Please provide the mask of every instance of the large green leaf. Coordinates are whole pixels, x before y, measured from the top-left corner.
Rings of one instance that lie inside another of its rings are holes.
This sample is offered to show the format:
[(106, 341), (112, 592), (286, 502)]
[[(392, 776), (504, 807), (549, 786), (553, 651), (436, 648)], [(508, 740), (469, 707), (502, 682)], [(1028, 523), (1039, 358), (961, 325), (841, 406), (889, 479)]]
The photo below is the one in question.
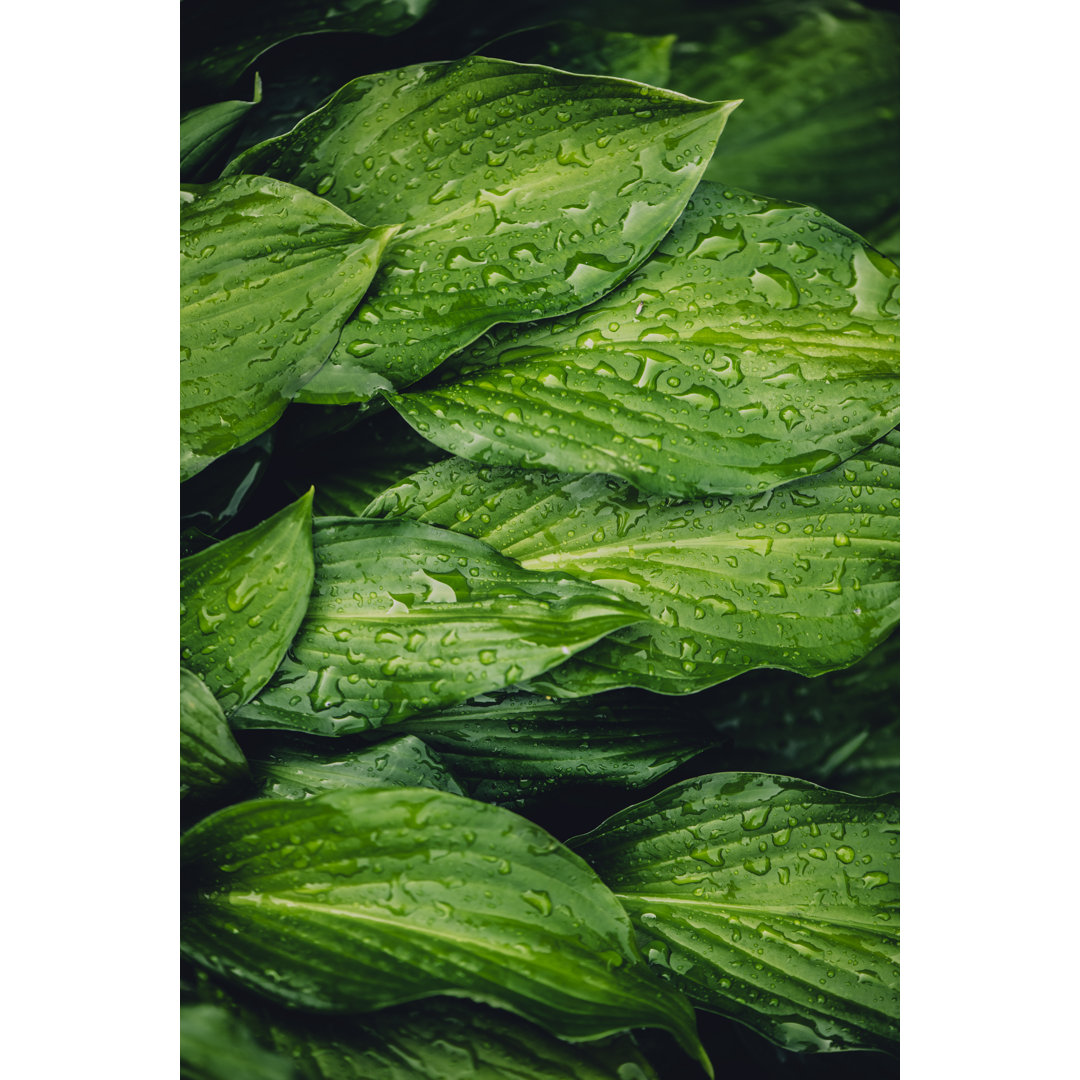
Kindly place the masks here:
[(274, 45), (297, 35), (344, 31), (389, 35), (398, 33), (416, 22), (431, 5), (432, 0), (337, 0), (330, 5), (302, 0), (197, 0), (187, 0), (181, 7), (183, 38), (182, 78), (187, 82), (216, 87), (228, 87), (260, 55)]
[(358, 750), (345, 751), (338, 745), (328, 746), (326, 740), (291, 738), (278, 735), (272, 742), (264, 738), (249, 746), (249, 763), (261, 797), (306, 798), (332, 790), (365, 787), (424, 787), (464, 795), (462, 788), (439, 756), (415, 735), (406, 735)]
[(261, 79), (256, 74), (252, 101), (234, 100), (214, 103), (190, 110), (180, 118), (180, 180), (186, 182), (201, 182), (212, 180), (226, 160), (250, 111), (261, 102), (262, 94)]
[(181, 191), (181, 480), (189, 478), (219, 456), (259, 435), (276, 421), (293, 395), (325, 362), (339, 336), (342, 324), (366, 291), (394, 227), (368, 228), (310, 192), (266, 177), (240, 175), (205, 185), (187, 185)]
[(698, 1004), (740, 1020), (789, 1049), (894, 1048), (898, 1033), (899, 836), (897, 796), (862, 799), (785, 777), (746, 773), (721, 773), (674, 785), (653, 798), (616, 814), (590, 833), (571, 842), (613, 890), (632, 917), (647, 957)]
[(189, 794), (199, 795), (225, 787), (248, 775), (248, 768), (244, 755), (228, 727), (223, 711), (206, 684), (194, 673), (181, 666), (180, 673), (180, 782), (181, 798)]
[(402, 222), (368, 296), (347, 325), (328, 365), (305, 388), (300, 400), (329, 404), (368, 400), (379, 390), (405, 387), (497, 323), (523, 321), (565, 313), (592, 302), (632, 272), (672, 226), (698, 182), (735, 102), (705, 103), (639, 84), (475, 57), (451, 63), (424, 64), (354, 80), (290, 132), (249, 149), (230, 164), (225, 172), (264, 172), (311, 189), (363, 220)]
[(624, 476), (646, 491), (678, 496), (759, 491), (832, 468), (894, 428), (899, 420), (898, 269), (849, 231), (813, 209), (701, 183), (679, 222), (643, 267), (621, 287), (569, 319), (497, 330), (454, 361), (451, 378), (431, 388), (389, 399), (417, 431), (447, 450), (474, 460)]
[(456, 459), (434, 465), (380, 495), (366, 512), (374, 517), (404, 516), (477, 536), (530, 570), (559, 571), (603, 585), (648, 608), (652, 620), (615, 632), (562, 667), (532, 681), (542, 691), (574, 696), (631, 685), (671, 694), (694, 692), (755, 668), (770, 666), (813, 676), (853, 664), (893, 629), (898, 620), (899, 432), (894, 432), (833, 471), (754, 497), (706, 497), (682, 503), (642, 494), (620, 480), (597, 475), (573, 478), (531, 470), (483, 466)]
[(304, 622), (276, 676), (255, 700), (232, 716), (235, 727), (287, 728), (328, 735), (361, 731), (446, 705), (541, 674), (610, 632), (645, 617), (637, 604), (567, 574), (527, 571), (479, 541), (442, 529), (407, 521), (367, 521), (350, 518), (322, 518), (315, 523), (315, 585)]
[(287, 1004), (318, 1012), (366, 1012), (439, 994), (468, 997), (510, 1009), (564, 1037), (586, 1040), (643, 1025), (671, 1030), (692, 1055), (703, 1058), (689, 1004), (655, 977), (637, 950), (628, 916), (590, 868), (539, 827), (503, 809), (427, 789), (367, 789), (334, 792), (303, 801), (257, 800), (230, 807), (201, 822), (184, 836), (182, 847), (188, 893), (181, 937), (185, 954), (211, 970)]
[(703, 751), (711, 737), (699, 715), (673, 716), (667, 701), (628, 694), (576, 701), (557, 701), (520, 691), (485, 696), (435, 714), (413, 718), (395, 729), (416, 734), (436, 750), (475, 798), (516, 806), (557, 788), (586, 783), (629, 788), (646, 786)]
[(301, 622), (308, 603), (314, 575), (311, 524), (311, 491), (257, 526), (181, 560), (181, 617), (180, 624), (181, 660), (203, 679), (226, 712), (245, 702), (271, 678)]
[(187, 1004), (180, 1007), (180, 1080), (299, 1080), (298, 1074), (288, 1058), (259, 1045), (248, 1026), (222, 1006), (210, 1004)]

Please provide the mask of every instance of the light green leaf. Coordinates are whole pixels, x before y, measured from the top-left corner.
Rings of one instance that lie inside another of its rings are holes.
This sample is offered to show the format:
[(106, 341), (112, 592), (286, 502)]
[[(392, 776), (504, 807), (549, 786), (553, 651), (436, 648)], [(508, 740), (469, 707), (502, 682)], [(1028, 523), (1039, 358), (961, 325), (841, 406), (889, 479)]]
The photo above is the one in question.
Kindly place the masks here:
[(658, 86), (666, 86), (670, 75), (670, 57), (675, 35), (651, 36), (608, 31), (573, 20), (566, 20), (516, 32), (497, 39), (476, 51), (485, 56), (496, 57), (520, 63), (539, 64), (577, 73), (622, 78)]
[(181, 480), (194, 475), (216, 458), (259, 435), (277, 421), (290, 397), (325, 363), (344, 322), (366, 290), (395, 227), (368, 228), (310, 192), (265, 177), (236, 176), (207, 185), (187, 185), (181, 191)]
[(344, 751), (338, 746), (327, 746), (325, 740), (306, 740), (277, 737), (268, 745), (249, 747), (251, 769), (262, 797), (302, 799), (333, 790), (367, 787), (424, 787), (462, 795), (462, 788), (439, 756), (415, 735), (405, 735), (360, 750)]
[(249, 728), (286, 728), (326, 735), (346, 734), (390, 723), (539, 675), (610, 632), (645, 617), (637, 604), (567, 574), (527, 571), (482, 543), (446, 530), (406, 521), (367, 521), (350, 518), (320, 518), (315, 525), (315, 585), (304, 622), (276, 676), (257, 698), (232, 716), (234, 726)]
[(281, 1002), (314, 1012), (366, 1012), (443, 993), (510, 1009), (563, 1037), (586, 1040), (641, 1026), (666, 1028), (707, 1067), (688, 1003), (655, 977), (636, 949), (628, 917), (590, 868), (538, 826), (501, 808), (426, 789), (369, 789), (334, 792), (303, 801), (257, 800), (230, 807), (201, 822), (186, 834), (181, 847), (189, 892), (181, 934), (184, 954), (207, 968)]
[(244, 755), (229, 729), (222, 709), (205, 683), (191, 671), (181, 666), (180, 673), (180, 781), (181, 799), (189, 794), (200, 795), (225, 787), (248, 775), (248, 767)]
[(688, 497), (712, 493), (754, 493), (832, 468), (894, 428), (899, 420), (898, 269), (846, 229), (811, 208), (701, 184), (679, 222), (644, 266), (623, 286), (569, 319), (498, 330), (453, 361), (451, 376), (433, 387), (388, 399), (419, 432), (450, 452), (484, 462), (620, 475), (649, 492)]
[(853, 664), (894, 628), (898, 620), (899, 435), (896, 431), (835, 470), (755, 497), (705, 497), (683, 503), (643, 494), (618, 479), (602, 476), (568, 477), (531, 470), (481, 466), (457, 459), (435, 465), (378, 496), (366, 513), (374, 517), (407, 517), (477, 536), (529, 570), (559, 571), (605, 586), (648, 609), (652, 619), (616, 632), (556, 670), (531, 681), (541, 692), (573, 696), (633, 685), (672, 695), (694, 692), (755, 668), (769, 667), (816, 675)]
[(311, 525), (311, 491), (257, 526), (181, 560), (181, 617), (180, 624), (181, 660), (204, 680), (226, 713), (249, 699), (266, 683), (277, 668), (307, 609), (314, 574)]
[(180, 118), (180, 179), (185, 182), (201, 182), (213, 179), (224, 163), (248, 114), (262, 99), (261, 79), (255, 74), (253, 101), (234, 100), (215, 103), (190, 110)]
[(699, 714), (674, 716), (669, 701), (634, 695), (612, 695), (578, 701), (557, 701), (520, 691), (486, 695), (434, 715), (415, 717), (395, 729), (414, 733), (435, 749), (476, 799), (516, 806), (567, 785), (590, 784), (629, 788), (646, 786), (703, 751), (711, 738)]
[(791, 1050), (894, 1049), (898, 1033), (899, 813), (896, 795), (865, 799), (784, 777), (749, 773), (721, 773), (674, 785), (653, 798), (614, 815), (593, 831), (570, 842), (611, 887), (633, 919), (644, 952), (661, 971), (699, 1005), (735, 1018)]
[(223, 1007), (210, 1004), (181, 1005), (180, 1018), (180, 1080), (300, 1080), (290, 1060), (260, 1046), (247, 1026)]
[(403, 222), (361, 307), (347, 325), (328, 365), (304, 388), (300, 401), (328, 404), (367, 401), (379, 390), (406, 387), (497, 323), (523, 321), (565, 313), (592, 302), (635, 270), (675, 221), (698, 182), (735, 102), (704, 103), (643, 85), (470, 56), (458, 62), (424, 64), (354, 80), (290, 132), (249, 149), (227, 166), (226, 173), (258, 171), (307, 187), (363, 220)]
[(184, 51), (182, 75), (184, 82), (216, 87), (228, 87), (259, 56), (274, 45), (298, 35), (344, 31), (361, 32), (384, 36), (396, 34), (415, 23), (431, 5), (432, 0), (338, 0), (331, 5), (293, 0), (262, 0), (253, 19), (251, 6), (243, 0), (187, 0), (181, 7)]

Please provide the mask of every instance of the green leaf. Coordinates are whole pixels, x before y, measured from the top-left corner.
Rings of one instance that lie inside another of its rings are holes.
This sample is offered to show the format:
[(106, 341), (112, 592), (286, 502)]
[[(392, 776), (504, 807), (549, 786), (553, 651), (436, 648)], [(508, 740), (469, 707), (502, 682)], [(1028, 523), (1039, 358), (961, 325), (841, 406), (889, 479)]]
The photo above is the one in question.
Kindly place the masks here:
[(589, 1039), (640, 1026), (658, 1026), (671, 1032), (705, 1065), (690, 1006), (655, 977), (634, 946), (632, 928), (622, 908), (589, 867), (539, 827), (505, 810), (444, 793), (420, 789), (368, 789), (334, 792), (303, 801), (259, 800), (232, 806), (204, 820), (185, 835), (181, 848), (189, 892), (182, 929), (184, 954), (209, 969), (284, 1003), (315, 1012), (366, 1012), (439, 994), (459, 995), (512, 1010), (564, 1038)]
[(222, 709), (205, 683), (191, 671), (181, 666), (180, 673), (180, 779), (181, 799), (189, 794), (199, 795), (225, 787), (248, 775), (248, 768), (244, 755), (229, 729)]
[(326, 736), (363, 731), (539, 675), (610, 632), (645, 616), (638, 606), (604, 589), (562, 574), (527, 571), (482, 543), (446, 530), (406, 521), (369, 521), (347, 518), (322, 518), (315, 523), (315, 585), (304, 622), (276, 676), (257, 698), (231, 717), (235, 726), (249, 728), (288, 728)]
[(616, 632), (559, 668), (531, 681), (541, 692), (576, 696), (630, 685), (670, 694), (691, 693), (755, 668), (769, 667), (816, 675), (853, 664), (893, 629), (898, 621), (899, 433), (895, 431), (837, 469), (755, 497), (705, 497), (685, 503), (642, 494), (622, 481), (605, 476), (568, 477), (531, 470), (481, 466), (457, 459), (435, 465), (381, 494), (366, 512), (373, 517), (407, 517), (477, 536), (529, 570), (560, 571), (604, 586), (647, 608), (652, 619)]
[(258, 171), (307, 187), (364, 220), (403, 222), (367, 297), (347, 325), (328, 365), (304, 388), (300, 401), (328, 404), (368, 401), (378, 390), (406, 387), (497, 323), (523, 321), (565, 313), (592, 302), (635, 270), (674, 223), (698, 182), (735, 102), (705, 103), (639, 84), (475, 57), (451, 63), (422, 64), (352, 81), (290, 132), (251, 148), (228, 165), (226, 173)]
[(623, 286), (569, 319), (504, 329), (479, 342), (453, 363), (453, 374), (445, 383), (388, 399), (421, 434), (453, 453), (491, 463), (537, 466), (575, 473), (604, 472), (630, 479), (645, 491), (687, 497), (713, 493), (754, 493), (832, 468), (890, 431), (899, 422), (898, 269), (846, 229), (811, 208), (701, 184), (679, 222), (643, 267)]
[(721, 97), (734, 93), (746, 100), (707, 170), (707, 179), (813, 204), (875, 241), (878, 230), (887, 238), (889, 218), (896, 212), (899, 198), (899, 18), (895, 13), (869, 10), (850, 0), (827, 0), (815, 3), (749, 3), (715, 20), (713, 33), (696, 42), (679, 42), (673, 53), (671, 86), (693, 96)]
[(257, 526), (181, 560), (181, 660), (205, 682), (226, 713), (249, 699), (266, 683), (277, 668), (307, 609), (314, 573), (311, 526), (311, 491)]
[(368, 228), (310, 192), (265, 177), (235, 176), (211, 184), (185, 186), (181, 193), (181, 480), (194, 475), (216, 458), (259, 435), (277, 420), (291, 396), (325, 363), (344, 322), (366, 290), (395, 227)]
[(243, 0), (189, 0), (181, 6), (183, 34), (182, 78), (185, 82), (220, 87), (230, 86), (254, 60), (274, 45), (297, 35), (343, 31), (361, 32), (385, 36), (398, 33), (415, 23), (431, 5), (432, 0), (338, 0), (332, 5), (291, 0), (264, 0), (254, 7)]
[(215, 103), (190, 110), (180, 118), (180, 179), (186, 182), (201, 182), (213, 179), (227, 159), (248, 114), (262, 100), (262, 87), (260, 77), (256, 74), (252, 102), (236, 100)]
[(675, 35), (649, 36), (608, 31), (571, 19), (513, 33), (497, 39), (477, 51), (483, 55), (523, 63), (539, 64), (577, 73), (622, 78), (658, 86), (666, 86), (670, 75), (670, 57)]
[(561, 787), (586, 783), (625, 788), (644, 787), (702, 752), (709, 739), (700, 716), (673, 716), (668, 702), (630, 694), (577, 701), (555, 701), (518, 690), (496, 695), (486, 695), (434, 715), (412, 718), (395, 729), (412, 732), (434, 747), (475, 799), (517, 806)]
[(408, 734), (361, 750), (343, 751), (337, 746), (328, 748), (323, 739), (317, 744), (309, 740), (276, 738), (272, 744), (261, 749), (250, 750), (250, 765), (261, 797), (303, 799), (331, 790), (367, 787), (424, 787), (462, 795), (462, 788), (439, 756), (420, 739)]
[[(273, 428), (214, 461), (197, 475), (180, 486), (181, 530), (197, 530), (213, 537), (227, 530), (244, 508), (266, 474), (270, 465), (274, 432)], [(310, 484), (295, 493), (298, 497)]]
[(180, 1018), (180, 1080), (300, 1080), (290, 1060), (259, 1045), (247, 1026), (223, 1007), (209, 1004), (181, 1005)]
[(785, 777), (747, 773), (721, 773), (674, 785), (655, 797), (616, 814), (593, 831), (570, 842), (611, 887), (633, 919), (644, 952), (657, 967), (699, 1005), (735, 1018), (792, 1050), (894, 1049), (898, 1034), (899, 813), (897, 796), (863, 799)]

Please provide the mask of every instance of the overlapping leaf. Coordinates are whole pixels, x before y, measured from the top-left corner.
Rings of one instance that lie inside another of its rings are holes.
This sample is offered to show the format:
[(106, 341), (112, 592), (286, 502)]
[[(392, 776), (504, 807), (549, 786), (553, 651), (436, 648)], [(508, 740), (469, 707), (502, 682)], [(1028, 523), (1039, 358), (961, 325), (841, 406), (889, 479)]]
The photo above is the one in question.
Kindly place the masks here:
[(366, 291), (394, 227), (368, 228), (310, 192), (266, 177), (240, 175), (205, 185), (188, 185), (181, 192), (181, 480), (191, 477), (219, 456), (259, 435), (276, 421), (293, 395), (325, 362), (340, 333), (342, 324)]
[(260, 1045), (248, 1027), (224, 1007), (211, 1004), (184, 1004), (180, 1013), (180, 1080), (301, 1080), (290, 1060)]
[(574, 696), (631, 685), (671, 694), (695, 692), (757, 667), (774, 667), (812, 676), (852, 664), (896, 626), (898, 615), (899, 434), (895, 431), (839, 468), (756, 497), (708, 497), (681, 503), (640, 493), (622, 481), (597, 475), (572, 478), (530, 470), (479, 466), (459, 459), (437, 464), (379, 495), (367, 512), (374, 517), (406, 516), (479, 537), (528, 569), (557, 570), (607, 587), (647, 608), (652, 619), (615, 632), (559, 669), (532, 681), (545, 692)]
[(272, 677), (300, 623), (308, 604), (314, 573), (311, 524), (311, 491), (257, 526), (181, 560), (181, 660), (203, 679), (226, 713), (249, 699)]
[(415, 522), (320, 518), (315, 531), (315, 585), (304, 622), (276, 676), (257, 698), (232, 716), (234, 727), (286, 728), (331, 735), (365, 730), (531, 678), (566, 660), (607, 633), (646, 617), (636, 603), (569, 575), (526, 570), (475, 539)]
[(226, 160), (250, 111), (261, 102), (262, 94), (261, 80), (256, 74), (252, 101), (234, 100), (214, 103), (190, 110), (180, 118), (180, 179), (184, 182), (203, 182), (212, 180)]
[(365, 1012), (442, 993), (467, 997), (508, 1008), (565, 1037), (584, 1040), (643, 1025), (669, 1029), (695, 1057), (703, 1058), (690, 1005), (653, 975), (635, 947), (630, 922), (617, 901), (584, 862), (535, 825), (504, 810), (448, 794), (421, 789), (368, 789), (334, 792), (303, 801), (258, 800), (227, 808), (191, 829), (182, 840), (188, 895), (182, 933), (184, 953), (209, 969), (282, 1002), (316, 1012)]
[(688, 497), (712, 493), (752, 493), (833, 468), (895, 427), (899, 419), (898, 268), (817, 210), (702, 183), (674, 229), (640, 270), (621, 287), (569, 319), (498, 330), (455, 359), (448, 379), (390, 401), (421, 434), (455, 454), (486, 462), (544, 467), (573, 473), (604, 472), (630, 479), (644, 491)]
[(653, 798), (614, 815), (595, 830), (570, 842), (600, 874), (630, 913), (647, 957), (698, 1004), (738, 1019), (790, 1049), (894, 1048), (898, 1032), (899, 822), (897, 797), (858, 798), (785, 777), (744, 773), (722, 773), (675, 785)]
[(248, 770), (244, 755), (228, 727), (223, 711), (205, 683), (189, 670), (180, 668), (180, 779), (181, 797), (191, 794), (197, 795), (229, 786), (236, 780), (247, 776)]
[(379, 390), (407, 386), (497, 323), (524, 321), (571, 311), (590, 303), (631, 273), (672, 226), (698, 182), (734, 103), (706, 103), (638, 84), (470, 56), (458, 62), (424, 64), (354, 80), (290, 132), (247, 150), (225, 172), (261, 172), (310, 188), (362, 220), (403, 223), (368, 296), (344, 331), (329, 364), (305, 388), (300, 400), (328, 404), (367, 400)]

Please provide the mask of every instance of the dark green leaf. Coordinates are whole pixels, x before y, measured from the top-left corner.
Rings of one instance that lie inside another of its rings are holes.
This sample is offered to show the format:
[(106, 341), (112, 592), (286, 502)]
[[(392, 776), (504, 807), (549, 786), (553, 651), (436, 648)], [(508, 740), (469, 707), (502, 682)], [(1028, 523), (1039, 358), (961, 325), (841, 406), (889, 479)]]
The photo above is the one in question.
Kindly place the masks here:
[(615, 632), (562, 667), (533, 680), (533, 687), (571, 697), (633, 684), (668, 694), (691, 693), (755, 668), (771, 667), (813, 676), (853, 664), (894, 628), (898, 620), (899, 432), (895, 432), (834, 470), (756, 497), (707, 497), (683, 503), (642, 494), (621, 481), (597, 475), (572, 478), (530, 470), (480, 466), (457, 459), (434, 465), (378, 497), (367, 512), (372, 516), (413, 518), (479, 537), (528, 569), (559, 571), (603, 585), (649, 609), (651, 620)]
[(790, 1050), (893, 1049), (898, 1035), (899, 816), (897, 796), (862, 799), (785, 777), (746, 773), (721, 773), (675, 785), (655, 797), (616, 814), (590, 833), (571, 842), (613, 890), (631, 915), (648, 958), (699, 1005), (739, 1019)]
[(694, 1056), (701, 1056), (691, 1007), (653, 975), (633, 944), (633, 930), (623, 910), (588, 866), (540, 828), (505, 810), (444, 793), (418, 789), (370, 789), (333, 792), (303, 801), (258, 800), (226, 808), (187, 832), (181, 845), (190, 893), (182, 929), (184, 953), (209, 969), (285, 1003), (317, 1012), (365, 1012), (440, 994), (462, 996), (507, 1008), (566, 1038), (589, 1039), (644, 1025), (669, 1029)]
[[(234, 522), (267, 472), (271, 457), (274, 431), (270, 430), (219, 458), (180, 487), (181, 529), (199, 530), (211, 536), (218, 536)], [(296, 492), (297, 497), (309, 488), (309, 484)]]
[(301, 622), (308, 603), (314, 575), (311, 526), (311, 491), (257, 526), (181, 560), (181, 658), (188, 667), (202, 677), (226, 713), (246, 701), (264, 685), (276, 669)]
[(220, 455), (254, 438), (277, 420), (291, 396), (323, 365), (340, 334), (342, 324), (364, 294), (395, 227), (368, 228), (308, 191), (264, 177), (236, 176), (207, 185), (189, 185), (181, 190), (181, 480), (191, 477)]
[(205, 683), (191, 671), (180, 667), (180, 786), (182, 798), (189, 794), (200, 795), (229, 785), (238, 779), (247, 777), (248, 769), (244, 755), (229, 729), (222, 709)]
[(899, 420), (898, 269), (820, 211), (702, 183), (675, 228), (646, 263), (626, 284), (570, 319), (498, 330), (454, 361), (448, 382), (389, 400), (421, 434), (453, 453), (490, 463), (538, 466), (574, 473), (604, 472), (630, 479), (645, 491), (687, 497), (713, 493), (754, 493), (832, 468), (894, 428)]
[(256, 73), (252, 102), (236, 100), (215, 103), (190, 110), (180, 118), (180, 180), (186, 182), (202, 182), (214, 179), (235, 143), (241, 128), (250, 110), (262, 101), (262, 88), (260, 79)]
[(406, 387), (497, 323), (524, 321), (571, 311), (590, 303), (630, 274), (672, 226), (700, 178), (735, 102), (704, 103), (638, 84), (470, 56), (459, 62), (424, 64), (354, 80), (289, 133), (251, 148), (232, 162), (225, 172), (264, 172), (307, 187), (364, 220), (403, 222), (365, 301), (347, 325), (328, 365), (303, 389), (302, 401), (330, 404), (369, 400), (378, 390)]
[(249, 762), (261, 796), (297, 799), (307, 798), (331, 790), (367, 787), (424, 787), (463, 795), (462, 788), (438, 755), (416, 736), (406, 735), (361, 750), (343, 751), (338, 747), (328, 747), (325, 740), (276, 739), (269, 747), (249, 749)]
[(315, 532), (316, 583), (303, 625), (278, 673), (261, 694), (231, 718), (238, 728), (289, 728), (327, 736), (360, 731), (463, 700), (540, 674), (612, 631), (645, 617), (639, 606), (604, 589), (563, 574), (527, 571), (479, 541), (442, 529), (406, 521), (367, 521), (349, 518), (319, 518)]
[(246, 1025), (221, 1006), (208, 1004), (181, 1005), (180, 1034), (180, 1080), (300, 1080), (297, 1073), (288, 1059), (259, 1045)]

